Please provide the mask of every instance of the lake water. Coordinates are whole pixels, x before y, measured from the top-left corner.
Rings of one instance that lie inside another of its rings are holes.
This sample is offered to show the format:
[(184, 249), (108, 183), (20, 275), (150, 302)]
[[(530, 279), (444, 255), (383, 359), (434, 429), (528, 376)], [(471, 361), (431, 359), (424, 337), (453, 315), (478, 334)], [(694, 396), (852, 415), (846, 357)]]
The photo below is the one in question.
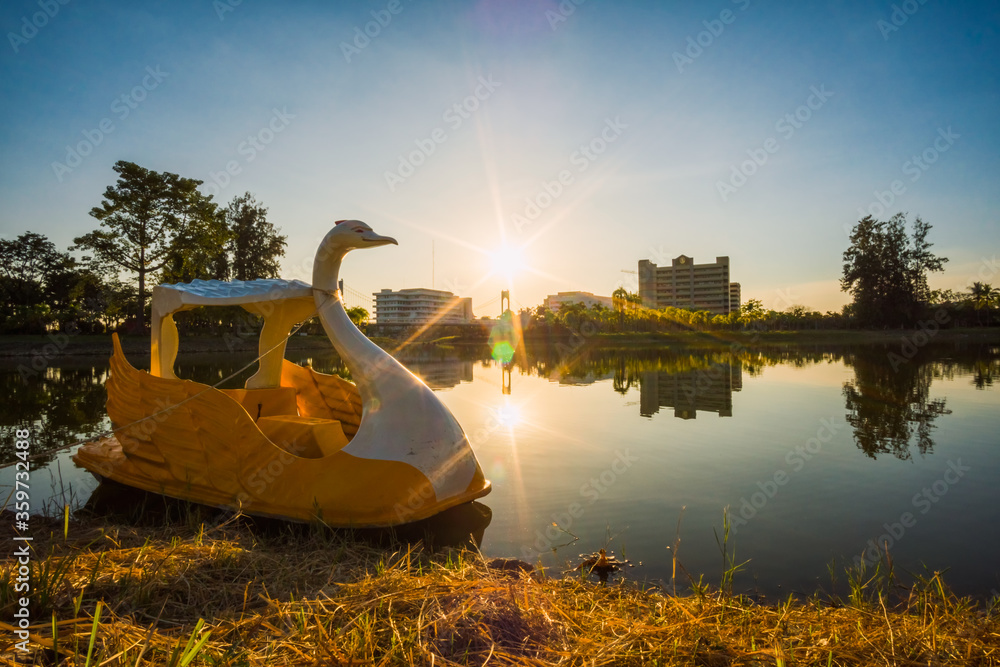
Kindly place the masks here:
[[(1000, 588), (1000, 424), (1000, 344), (959, 343), (924, 347), (909, 361), (882, 346), (822, 347), (749, 351), (735, 347), (663, 347), (616, 351), (556, 346), (519, 355), (508, 368), (489, 358), (487, 350), (425, 348), (402, 355), (404, 363), (436, 390), (464, 426), (494, 491), (481, 501), (493, 511), (480, 548), (488, 556), (512, 556), (569, 570), (582, 554), (605, 546), (633, 562), (628, 577), (670, 584), (674, 546), (679, 561), (678, 588), (686, 588), (689, 575), (718, 585), (723, 559), (714, 533), (721, 531), (727, 506), (737, 561), (749, 560), (734, 588), (774, 595), (831, 588), (827, 564), (877, 558), (875, 546), (887, 543), (898, 571), (949, 570), (944, 579), (959, 593), (985, 596)], [(13, 427), (31, 425), (34, 452), (88, 437), (109, 426), (104, 410), (107, 363), (103, 359), (71, 358), (24, 382), (10, 359), (0, 369), (7, 402), (0, 407), (0, 457), (13, 460)], [(97, 484), (62, 451), (32, 473), (34, 507), (84, 504)], [(213, 384), (247, 362), (251, 357), (181, 356), (178, 375)], [(341, 367), (335, 356), (289, 352), (289, 357), (330, 373)], [(4, 497), (13, 485), (13, 468), (0, 469)]]

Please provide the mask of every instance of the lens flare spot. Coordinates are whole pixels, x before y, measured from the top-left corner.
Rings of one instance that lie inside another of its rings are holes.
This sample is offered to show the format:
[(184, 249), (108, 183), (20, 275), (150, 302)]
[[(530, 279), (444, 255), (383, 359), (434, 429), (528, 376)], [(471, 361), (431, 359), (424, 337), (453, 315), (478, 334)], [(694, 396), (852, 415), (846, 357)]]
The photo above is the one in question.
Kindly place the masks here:
[(503, 340), (493, 345), (492, 352), (493, 359), (505, 364), (510, 363), (513, 359), (515, 352), (515, 348), (510, 342)]

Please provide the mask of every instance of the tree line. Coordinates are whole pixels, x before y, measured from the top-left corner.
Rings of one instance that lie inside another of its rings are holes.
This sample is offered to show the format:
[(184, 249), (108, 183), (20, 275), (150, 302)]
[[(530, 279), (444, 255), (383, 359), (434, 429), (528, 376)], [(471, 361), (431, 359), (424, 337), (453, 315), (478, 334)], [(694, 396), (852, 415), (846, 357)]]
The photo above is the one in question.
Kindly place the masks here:
[(981, 326), (997, 324), (1000, 305), (1000, 290), (984, 282), (974, 282), (967, 292), (929, 289), (928, 274), (941, 271), (948, 259), (932, 253), (928, 235), (932, 226), (917, 216), (909, 230), (904, 213), (899, 213), (884, 222), (867, 215), (854, 226), (844, 260), (841, 288), (852, 295), (852, 301), (840, 311), (819, 312), (797, 304), (780, 311), (765, 308), (759, 299), (751, 299), (729, 314), (715, 314), (706, 310), (673, 307), (645, 308), (639, 295), (618, 287), (613, 294), (611, 309), (599, 304), (588, 307), (581, 303), (563, 304), (557, 311), (541, 306), (521, 311), (522, 328), (526, 334), (561, 335), (591, 331), (599, 333), (766, 330), (919, 328), (921, 322), (935, 321), (935, 326)]
[[(0, 239), (0, 297), (5, 305), (0, 318), (0, 334), (38, 334), (53, 330), (101, 333), (121, 328), (131, 332), (145, 330), (149, 322), (148, 284), (187, 282), (195, 279), (246, 280), (278, 277), (287, 237), (267, 219), (268, 210), (249, 192), (237, 196), (223, 208), (197, 189), (203, 182), (167, 172), (151, 171), (131, 162), (119, 161), (114, 166), (118, 181), (105, 190), (101, 203), (89, 212), (101, 224), (97, 229), (78, 237), (66, 251), (61, 251), (44, 235), (28, 231), (12, 240)], [(211, 328), (222, 323), (183, 312), (192, 325)]]

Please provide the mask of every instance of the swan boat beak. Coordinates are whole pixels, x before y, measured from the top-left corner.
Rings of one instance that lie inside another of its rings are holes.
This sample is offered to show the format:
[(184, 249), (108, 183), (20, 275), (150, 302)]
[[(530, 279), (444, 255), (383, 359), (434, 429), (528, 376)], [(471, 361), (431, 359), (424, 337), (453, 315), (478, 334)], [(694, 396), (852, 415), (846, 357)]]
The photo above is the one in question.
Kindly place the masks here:
[(393, 238), (388, 236), (382, 236), (377, 234), (372, 231), (366, 231), (361, 237), (366, 246), (377, 246), (391, 244), (398, 245), (397, 241)]

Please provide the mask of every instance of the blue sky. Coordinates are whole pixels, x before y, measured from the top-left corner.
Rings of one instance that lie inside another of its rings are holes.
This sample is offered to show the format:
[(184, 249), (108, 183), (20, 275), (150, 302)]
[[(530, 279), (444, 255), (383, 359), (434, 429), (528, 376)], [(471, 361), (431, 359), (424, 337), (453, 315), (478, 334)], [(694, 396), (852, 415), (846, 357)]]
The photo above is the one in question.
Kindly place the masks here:
[[(360, 218), (401, 243), (349, 256), (342, 277), (361, 292), (431, 285), (433, 240), (435, 285), (486, 304), (510, 283), (516, 306), (536, 305), (548, 293), (576, 289), (607, 294), (623, 283), (632, 288), (638, 259), (664, 263), (682, 253), (708, 262), (727, 254), (745, 295), (778, 309), (797, 302), (825, 311), (847, 301), (837, 286), (848, 229), (866, 211), (920, 215), (932, 224), (935, 250), (951, 259), (937, 287), (964, 288), (975, 278), (1000, 283), (989, 263), (1000, 249), (1000, 8), (995, 2), (872, 2), (782, 3), (759, 0), (671, 3), (532, 0), (320, 2), (104, 2), (6, 1), (1, 11), (0, 90), (5, 100), (0, 142), (0, 235), (10, 238), (30, 229), (47, 235), (62, 249), (98, 224), (87, 214), (116, 176), (110, 168), (118, 159), (200, 180), (222, 205), (248, 189), (270, 208), (270, 218), (290, 237), (284, 275), (306, 279), (317, 242), (337, 218)], [(506, 247), (524, 263), (510, 276), (496, 268), (493, 254)], [(81, 144), (87, 156), (66, 155)]]

